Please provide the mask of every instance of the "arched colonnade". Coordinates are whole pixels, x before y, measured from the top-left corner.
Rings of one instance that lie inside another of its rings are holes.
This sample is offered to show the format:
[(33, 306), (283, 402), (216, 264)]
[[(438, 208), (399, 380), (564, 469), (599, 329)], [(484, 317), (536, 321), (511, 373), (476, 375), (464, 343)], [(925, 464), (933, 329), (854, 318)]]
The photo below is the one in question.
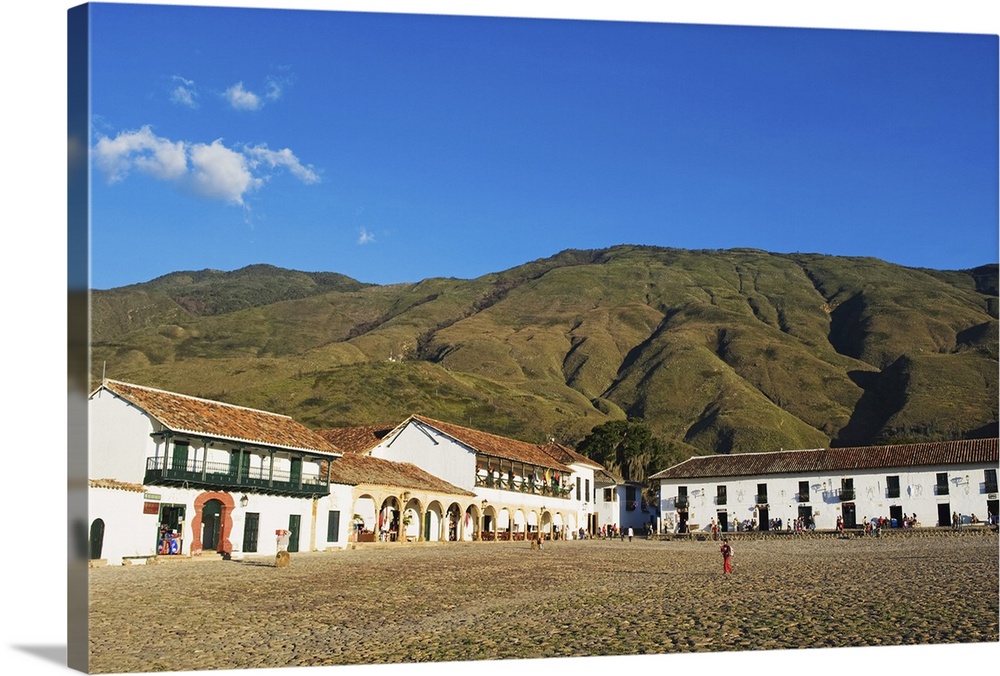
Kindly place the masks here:
[(397, 492), (366, 487), (354, 490), (351, 541), (359, 542), (498, 541), (569, 539), (578, 526), (575, 513), (543, 506), (496, 504), (475, 497), (405, 491)]

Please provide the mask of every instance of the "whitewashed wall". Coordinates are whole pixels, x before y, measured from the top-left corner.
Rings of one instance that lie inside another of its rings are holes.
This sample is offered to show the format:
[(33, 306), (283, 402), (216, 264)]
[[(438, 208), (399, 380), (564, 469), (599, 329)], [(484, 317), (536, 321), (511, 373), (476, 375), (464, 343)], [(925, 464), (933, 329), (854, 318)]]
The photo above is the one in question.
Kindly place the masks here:
[(628, 502), (626, 494), (627, 486), (622, 485), (615, 487), (617, 498), (616, 506), (619, 511), (618, 522), (622, 529), (633, 528), (636, 534), (644, 534), (646, 525), (650, 523), (652, 516), (655, 528), (655, 522), (658, 516), (654, 506), (647, 507), (647, 511), (642, 511), (642, 487), (638, 485), (634, 486), (636, 507), (633, 511), (628, 509)]
[(456, 486), (470, 490), (475, 490), (474, 486), (476, 454), (433, 429), (412, 421), (395, 437), (385, 440), (372, 450), (371, 456), (398, 462), (409, 462), (434, 475)]
[[(274, 555), (278, 551), (276, 530), (286, 530), (289, 526), (289, 517), (296, 514), (300, 516), (298, 552), (310, 552), (314, 536), (321, 538), (325, 549), (326, 512), (318, 509), (315, 518), (313, 512), (313, 499), (248, 493), (249, 504), (244, 508), (239, 505), (239, 498), (242, 493), (234, 493), (236, 506), (232, 516), (233, 520), (233, 527), (230, 541), (235, 552), (241, 552), (245, 555)], [(248, 512), (259, 514), (258, 546), (256, 552), (242, 552), (245, 529), (245, 519)]]
[(106, 561), (108, 565), (121, 565), (125, 556), (151, 556), (155, 554), (158, 528), (157, 515), (143, 514), (144, 493), (117, 489), (90, 488), (88, 492), (88, 521), (86, 525), (88, 538), (91, 526), (97, 518), (104, 521), (104, 535), (101, 559)]
[[(330, 549), (346, 549), (351, 534), (352, 520), (355, 510), (352, 494), (352, 487), (339, 484), (330, 484), (330, 495), (322, 498), (318, 502), (318, 519), (316, 543), (316, 549), (320, 551)], [(336, 541), (327, 540), (327, 531), (328, 515), (330, 511), (340, 511), (340, 529)]]
[(604, 488), (601, 489), (596, 506), (596, 510), (598, 515), (598, 527), (615, 525), (616, 527), (621, 525), (619, 507), (620, 502), (623, 498), (619, 493), (617, 489), (621, 487), (609, 487), (611, 494), (611, 500), (604, 500)]
[[(754, 519), (758, 484), (767, 483), (768, 519), (781, 518), (786, 524), (797, 518), (800, 504), (808, 504), (812, 510), (817, 529), (834, 529), (844, 502), (854, 502), (857, 524), (861, 524), (864, 518), (889, 517), (890, 506), (900, 506), (905, 515), (916, 514), (920, 526), (935, 526), (938, 522), (938, 504), (948, 504), (950, 512), (986, 520), (987, 495), (984, 491), (984, 470), (996, 465), (980, 465), (881, 469), (846, 473), (800, 474), (742, 477), (738, 479), (678, 480), (661, 481), (660, 508), (664, 520), (676, 522), (676, 507), (674, 500), (680, 486), (687, 486), (689, 500), (688, 515), (689, 523), (696, 524), (704, 531), (721, 510), (740, 520)], [(855, 500), (842, 501), (838, 494), (844, 478), (853, 478)], [(890, 475), (899, 476), (900, 498), (886, 497), (887, 479)], [(949, 495), (937, 495), (935, 489), (938, 472), (948, 472)], [(796, 499), (800, 481), (809, 481), (809, 503), (799, 503)], [(718, 485), (727, 486), (727, 505), (715, 505)]]
[[(574, 507), (569, 511), (573, 515), (572, 523), (567, 522), (566, 527), (575, 532), (581, 527), (587, 529), (590, 516), (598, 509), (597, 505), (602, 496), (598, 494), (599, 490), (596, 486), (594, 469), (586, 465), (572, 463), (568, 465), (573, 471), (570, 478), (571, 486), (571, 501)], [(580, 498), (577, 500), (576, 481), (580, 480)], [(586, 489), (589, 480), (589, 497)]]
[(140, 410), (106, 390), (101, 390), (88, 402), (89, 466), (89, 479), (114, 478), (122, 481), (141, 484), (144, 478), (146, 457), (153, 455), (156, 444), (149, 435), (154, 431), (151, 419)]

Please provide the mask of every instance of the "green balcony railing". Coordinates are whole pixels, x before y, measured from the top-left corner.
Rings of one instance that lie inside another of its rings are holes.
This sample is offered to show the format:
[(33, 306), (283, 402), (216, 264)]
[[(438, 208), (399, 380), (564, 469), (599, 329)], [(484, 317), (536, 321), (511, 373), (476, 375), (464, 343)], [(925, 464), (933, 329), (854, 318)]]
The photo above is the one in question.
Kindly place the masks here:
[(547, 496), (569, 499), (573, 490), (569, 487), (547, 484), (541, 481), (534, 481), (529, 478), (512, 477), (505, 476), (501, 477), (477, 474), (475, 478), (475, 486), (489, 488)]
[(329, 494), (329, 485), (326, 477), (318, 473), (249, 467), (241, 467), (227, 463), (187, 461), (182, 463), (174, 463), (168, 458), (147, 458), (144, 483), (150, 485), (165, 485), (178, 486), (183, 485), (231, 490), (243, 490), (295, 496), (314, 496)]

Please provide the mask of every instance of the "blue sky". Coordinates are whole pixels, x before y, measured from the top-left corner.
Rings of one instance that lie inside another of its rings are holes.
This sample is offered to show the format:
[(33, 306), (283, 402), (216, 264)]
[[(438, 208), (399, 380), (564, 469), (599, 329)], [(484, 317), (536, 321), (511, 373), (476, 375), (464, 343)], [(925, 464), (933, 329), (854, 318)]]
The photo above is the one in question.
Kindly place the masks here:
[(319, 11), (99, 4), (92, 6), (91, 286), (105, 288), (140, 282), (177, 270), (232, 269), (259, 262), (308, 271), (336, 271), (372, 283), (406, 282), (435, 276), (474, 277), (573, 248), (598, 248), (624, 243), (703, 249), (740, 247), (874, 257), (909, 266), (958, 270), (998, 260), (997, 36), (937, 33)]

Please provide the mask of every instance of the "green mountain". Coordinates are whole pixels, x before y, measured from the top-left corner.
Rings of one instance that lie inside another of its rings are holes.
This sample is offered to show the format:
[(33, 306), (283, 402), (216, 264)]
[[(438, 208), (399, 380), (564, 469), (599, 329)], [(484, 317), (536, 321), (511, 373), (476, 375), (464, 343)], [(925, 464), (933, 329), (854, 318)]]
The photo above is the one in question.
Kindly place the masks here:
[(679, 461), (693, 453), (762, 451), (997, 435), (998, 412), (998, 267), (994, 264), (962, 272), (905, 268), (875, 259), (738, 250), (696, 251), (623, 245), (605, 250), (571, 251), (471, 280), (437, 278), (391, 286), (366, 285), (333, 273), (306, 273), (256, 265), (232, 272), (179, 272), (142, 284), (91, 293), (92, 373), (289, 414), (315, 427), (398, 422), (413, 412), (531, 441), (551, 438), (574, 445), (597, 424), (626, 417), (642, 417)]

